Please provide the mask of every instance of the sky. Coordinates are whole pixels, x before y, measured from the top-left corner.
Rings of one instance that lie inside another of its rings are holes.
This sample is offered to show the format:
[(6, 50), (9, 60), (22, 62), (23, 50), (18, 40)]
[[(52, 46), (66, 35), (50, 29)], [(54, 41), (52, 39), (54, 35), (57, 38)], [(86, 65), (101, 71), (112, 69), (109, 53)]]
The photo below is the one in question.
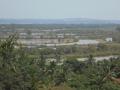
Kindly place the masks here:
[(101, 19), (109, 19), (114, 20), (112, 19), (120, 20), (120, 0), (0, 0), (0, 18), (10, 19), (14, 18), (12, 19), (53, 19), (70, 18), (84, 18)]

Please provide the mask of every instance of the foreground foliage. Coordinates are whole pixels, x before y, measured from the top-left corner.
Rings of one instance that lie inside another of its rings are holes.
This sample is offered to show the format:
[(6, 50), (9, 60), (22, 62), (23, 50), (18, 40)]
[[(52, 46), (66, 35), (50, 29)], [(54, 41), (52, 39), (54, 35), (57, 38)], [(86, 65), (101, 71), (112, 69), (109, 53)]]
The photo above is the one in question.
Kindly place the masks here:
[[(104, 60), (99, 62), (94, 62), (94, 58), (90, 55), (88, 60), (84, 62), (80, 62), (76, 60), (67, 60), (62, 63), (64, 64), (58, 65), (60, 62), (60, 58), (61, 52), (60, 54), (59, 50), (55, 52), (55, 57), (57, 61), (58, 62), (52, 61), (51, 62), (46, 64), (46, 62), (48, 62), (46, 58), (47, 50), (46, 51), (44, 50), (38, 53), (37, 51), (37, 57), (35, 58), (30, 57), (29, 52), (30, 54), (30, 50), (27, 50), (17, 45), (16, 40), (17, 39), (13, 36), (11, 37), (10, 37), (6, 40), (0, 42), (0, 90), (118, 90), (120, 89), (120, 85), (109, 77), (113, 77), (117, 79), (120, 78), (120, 58), (116, 59), (112, 58), (108, 61)], [(17, 48), (14, 47), (16, 46)]]

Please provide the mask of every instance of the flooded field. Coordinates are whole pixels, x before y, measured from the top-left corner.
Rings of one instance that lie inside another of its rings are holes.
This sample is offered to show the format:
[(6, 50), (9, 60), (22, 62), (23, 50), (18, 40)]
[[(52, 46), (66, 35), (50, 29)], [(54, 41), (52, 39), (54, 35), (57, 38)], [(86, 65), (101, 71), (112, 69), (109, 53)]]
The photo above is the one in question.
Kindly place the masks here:
[(58, 39), (28, 39), (30, 40), (20, 39), (22, 40), (18, 40), (18, 42), (26, 45), (33, 45), (40, 46), (38, 45), (52, 46), (58, 46), (71, 45), (96, 45), (100, 43), (99, 41), (90, 39), (82, 40), (80, 38), (80, 40), (76, 42), (66, 43), (64, 42), (60, 43), (59, 44)]
[[(118, 58), (118, 56), (114, 55), (116, 56), (106, 56), (94, 57), (94, 59), (97, 63), (97, 61), (110, 60), (112, 58)], [(78, 61), (84, 61), (88, 60), (88, 58), (77, 58)]]

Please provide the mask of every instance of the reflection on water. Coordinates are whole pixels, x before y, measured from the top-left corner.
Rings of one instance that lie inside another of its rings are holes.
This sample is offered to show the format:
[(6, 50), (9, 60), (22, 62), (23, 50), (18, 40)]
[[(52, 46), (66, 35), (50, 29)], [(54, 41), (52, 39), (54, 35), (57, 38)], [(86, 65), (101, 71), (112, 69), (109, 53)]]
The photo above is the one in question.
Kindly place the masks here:
[(82, 45), (94, 44), (98, 44), (100, 42), (96, 40), (85, 39), (87, 40), (80, 40), (76, 43)]

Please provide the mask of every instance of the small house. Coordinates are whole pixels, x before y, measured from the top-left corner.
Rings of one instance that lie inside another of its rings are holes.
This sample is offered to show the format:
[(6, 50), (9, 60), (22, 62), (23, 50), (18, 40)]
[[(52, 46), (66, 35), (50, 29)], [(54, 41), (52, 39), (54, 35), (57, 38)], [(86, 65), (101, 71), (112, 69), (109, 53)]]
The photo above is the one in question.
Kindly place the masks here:
[(107, 43), (108, 42), (112, 42), (114, 40), (111, 38), (106, 38)]

